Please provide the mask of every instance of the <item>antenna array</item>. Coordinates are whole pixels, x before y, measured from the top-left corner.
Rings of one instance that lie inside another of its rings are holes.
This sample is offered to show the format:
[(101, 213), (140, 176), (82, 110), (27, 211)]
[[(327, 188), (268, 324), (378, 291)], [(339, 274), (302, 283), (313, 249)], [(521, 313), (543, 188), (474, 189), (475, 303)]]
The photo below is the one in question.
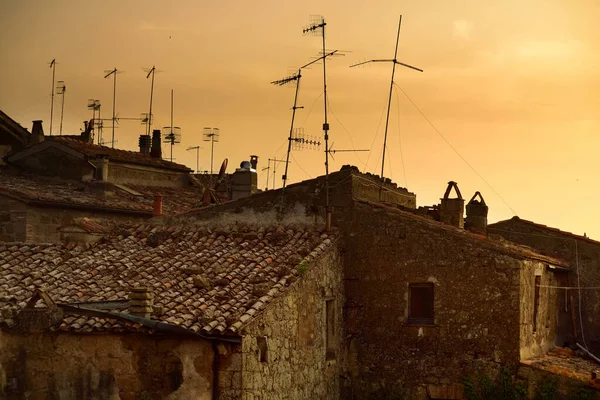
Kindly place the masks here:
[(211, 176), (213, 173), (213, 164), (214, 148), (214, 144), (215, 142), (219, 142), (220, 133), (219, 128), (215, 128), (205, 127), (203, 130), (203, 141), (207, 142), (211, 141)]

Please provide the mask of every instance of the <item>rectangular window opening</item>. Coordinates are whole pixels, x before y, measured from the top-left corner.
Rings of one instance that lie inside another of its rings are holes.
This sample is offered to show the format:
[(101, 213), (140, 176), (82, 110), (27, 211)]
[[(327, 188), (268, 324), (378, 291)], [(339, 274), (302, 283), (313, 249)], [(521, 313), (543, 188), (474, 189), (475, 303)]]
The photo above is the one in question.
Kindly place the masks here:
[(537, 331), (539, 307), (540, 296), (540, 292), (541, 276), (535, 276), (534, 291), (534, 300), (533, 323), (533, 332)]
[(409, 296), (408, 319), (408, 323), (430, 325), (434, 324), (434, 283), (411, 283), (409, 286)]
[(335, 299), (326, 300), (325, 304), (326, 312), (326, 360), (335, 359)]
[(256, 338), (257, 342), (257, 346), (259, 350), (259, 361), (262, 362), (268, 362), (268, 349), (267, 338), (265, 337), (258, 337)]

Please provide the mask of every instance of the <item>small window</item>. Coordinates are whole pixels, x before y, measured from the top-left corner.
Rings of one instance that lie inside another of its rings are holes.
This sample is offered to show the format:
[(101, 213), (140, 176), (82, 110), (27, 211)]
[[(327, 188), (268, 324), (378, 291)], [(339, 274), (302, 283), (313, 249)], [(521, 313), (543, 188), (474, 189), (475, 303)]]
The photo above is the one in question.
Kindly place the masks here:
[(540, 292), (541, 276), (535, 276), (534, 287), (534, 300), (533, 323), (533, 332), (537, 332), (538, 320), (539, 306), (540, 296)]
[(335, 300), (326, 300), (326, 360), (335, 359)]
[(259, 361), (262, 362), (268, 362), (268, 349), (267, 338), (265, 337), (258, 337), (256, 338), (257, 342), (257, 346), (259, 351)]
[(434, 324), (434, 287), (433, 283), (413, 283), (409, 285), (409, 297), (408, 320), (409, 323), (418, 324)]

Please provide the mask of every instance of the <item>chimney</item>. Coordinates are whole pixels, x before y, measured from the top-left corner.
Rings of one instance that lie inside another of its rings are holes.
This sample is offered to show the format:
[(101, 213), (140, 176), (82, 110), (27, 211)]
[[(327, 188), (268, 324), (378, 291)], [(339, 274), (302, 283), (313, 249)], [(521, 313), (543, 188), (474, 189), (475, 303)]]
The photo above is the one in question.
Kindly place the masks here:
[(135, 316), (142, 317), (140, 318), (150, 319), (153, 311), (153, 300), (154, 296), (150, 288), (146, 287), (137, 286), (132, 288), (129, 294), (129, 313)]
[(151, 157), (158, 158), (162, 158), (161, 139), (161, 131), (159, 130), (153, 130), (152, 140), (150, 153)]
[(157, 217), (162, 215), (163, 213), (163, 204), (162, 199), (163, 197), (161, 193), (156, 193), (154, 196), (153, 213), (153, 217)]
[(250, 159), (251, 167), (252, 169), (257, 170), (258, 156), (254, 155), (250, 155)]
[[(466, 206), (466, 216), (465, 225), (466, 229), (471, 231), (477, 233), (485, 234), (487, 229), (487, 223), (488, 207), (479, 191), (477, 191)], [(478, 197), (479, 195), (480, 201), (476, 200), (477, 195)]]
[(139, 138), (139, 145), (140, 153), (148, 155), (149, 153), (150, 155), (151, 143), (151, 137), (145, 134), (141, 134)]
[(34, 120), (33, 123), (31, 135), (30, 140), (31, 140), (31, 144), (34, 144), (39, 143), (44, 141), (44, 134), (42, 124), (42, 120)]
[(98, 156), (96, 159), (96, 180), (104, 182), (108, 182), (108, 176), (109, 160), (108, 156)]
[[(463, 217), (464, 211), (464, 201), (459, 190), (456, 182), (450, 181), (443, 198), (441, 199), (440, 210), (440, 222), (460, 228), (464, 228), (464, 221)], [(456, 198), (448, 198), (453, 187), (454, 188), (457, 196)]]
[[(243, 161), (233, 174), (232, 179), (232, 200), (235, 200), (251, 196), (253, 194), (257, 192), (257, 172), (255, 168), (252, 168), (252, 161)], [(257, 156), (252, 156), (256, 158), (253, 162), (257, 162)]]

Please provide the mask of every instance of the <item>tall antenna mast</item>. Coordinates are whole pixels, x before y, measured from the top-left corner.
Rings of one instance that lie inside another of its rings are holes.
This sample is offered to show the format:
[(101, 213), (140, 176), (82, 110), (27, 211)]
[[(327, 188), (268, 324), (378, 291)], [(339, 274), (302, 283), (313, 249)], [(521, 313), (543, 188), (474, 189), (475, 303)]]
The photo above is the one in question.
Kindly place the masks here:
[(112, 119), (112, 136), (111, 145), (113, 149), (115, 141), (114, 138), (115, 132), (115, 128), (116, 118), (115, 114), (116, 98), (116, 77), (118, 73), (122, 73), (124, 71), (118, 71), (116, 67), (111, 70), (105, 70), (106, 76), (105, 74), (104, 78), (107, 78), (113, 75), (114, 82), (113, 83), (113, 96)]
[(199, 149), (201, 149), (201, 147), (199, 146), (194, 146), (186, 149), (187, 151), (192, 150), (196, 150), (197, 161), (196, 164), (196, 173), (198, 174), (200, 173), (199, 166)]
[(337, 54), (339, 50), (334, 50), (320, 56), (308, 63), (298, 68), (297, 72), (287, 77), (271, 82), (271, 84), (278, 86), (285, 86), (293, 82), (296, 82), (294, 101), (292, 109), (292, 113), (289, 136), (288, 137), (288, 146), (285, 164), (285, 171), (282, 177), (283, 182), (282, 189), (282, 202), (285, 191), (288, 174), (289, 159), (292, 148), (292, 142), (301, 143), (305, 142), (303, 135), (295, 135), (294, 125), (296, 110), (304, 108), (303, 106), (298, 106), (297, 104), (302, 70), (319, 61), (326, 58)]
[[(282, 160), (274, 158), (275, 159), (268, 159), (269, 164), (272, 160), (273, 164), (273, 176), (274, 174), (273, 182), (273, 189), (275, 189), (276, 179), (275, 180), (276, 172), (276, 166), (278, 162), (282, 162), (286, 164), (290, 162), (286, 160)], [(268, 182), (267, 184), (267, 190), (268, 188)], [(286, 169), (287, 171), (287, 168)]]
[(171, 89), (171, 123), (170, 127), (163, 127), (163, 133), (167, 133), (163, 141), (170, 143), (171, 151), (170, 161), (173, 162), (173, 148), (174, 144), (177, 144), (181, 142), (181, 128), (179, 127), (173, 126), (173, 117), (174, 93)]
[(379, 201), (382, 201), (382, 196), (383, 186), (385, 181), (384, 174), (385, 159), (388, 128), (392, 94), (394, 82), (395, 70), (396, 64), (418, 71), (423, 72), (423, 70), (419, 68), (397, 61), (397, 56), (399, 39), (402, 17), (400, 14), (394, 57), (393, 59), (375, 59), (358, 63), (350, 66), (350, 68), (374, 62), (392, 62), (392, 71), (389, 94), (385, 129), (384, 136), (381, 175), (381, 186), (379, 192)]
[(152, 121), (152, 113), (153, 97), (154, 81), (155, 73), (159, 72), (163, 72), (160, 70), (156, 70), (155, 66), (153, 66), (153, 67), (149, 69), (147, 68), (143, 68), (144, 71), (147, 72), (146, 78), (147, 80), (150, 76), (152, 77), (151, 81), (150, 104), (147, 125), (147, 135), (149, 138), (150, 134), (151, 127)]
[(323, 85), (324, 107), (324, 121), (323, 126), (325, 145), (325, 167), (326, 171), (325, 180), (326, 202), (327, 225), (326, 229), (330, 231), (331, 225), (331, 220), (330, 216), (331, 214), (329, 194), (329, 159), (328, 136), (329, 126), (327, 116), (327, 91), (326, 68), (326, 48), (325, 29), (326, 23), (323, 16), (311, 16), (309, 25), (302, 30), (304, 34), (316, 36), (321, 35), (322, 37), (323, 72)]
[(49, 136), (52, 136), (53, 115), (54, 102), (54, 98), (55, 78), (55, 72), (56, 62), (55, 58), (48, 64), (50, 64), (50, 68), (52, 68), (52, 81), (51, 88), (52, 86), (51, 103), (51, 114), (50, 123)]
[(58, 80), (56, 89), (58, 90), (57, 94), (62, 95), (61, 115), (60, 122), (60, 126), (59, 135), (62, 135), (63, 118), (64, 110), (65, 94), (66, 90), (66, 86), (64, 82), (65, 81), (59, 81)]
[(205, 127), (203, 131), (203, 140), (207, 142), (210, 141), (211, 143), (211, 176), (213, 173), (213, 164), (214, 148), (214, 144), (215, 142), (219, 142), (219, 138), (220, 134), (219, 128), (215, 128)]

